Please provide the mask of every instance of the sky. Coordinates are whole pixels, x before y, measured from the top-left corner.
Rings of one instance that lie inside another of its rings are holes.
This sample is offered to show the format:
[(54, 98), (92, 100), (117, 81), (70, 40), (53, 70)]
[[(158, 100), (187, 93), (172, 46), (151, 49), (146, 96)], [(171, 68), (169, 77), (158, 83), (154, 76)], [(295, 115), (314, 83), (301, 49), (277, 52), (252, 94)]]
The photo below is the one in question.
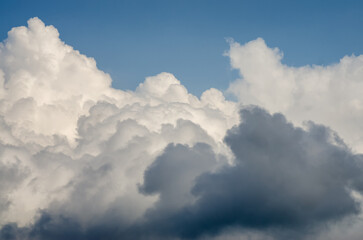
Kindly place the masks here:
[(249, 1), (236, 1), (232, 0), (222, 1), (209, 0), (185, 1), (173, 0), (137, 1), (102, 1), (98, 0), (78, 1), (38, 1), (12, 1), (2, 0), (0, 7), (0, 38), (5, 40), (7, 32), (13, 27), (23, 25), (29, 18), (37, 16), (48, 24), (56, 26), (61, 35), (61, 39), (86, 55), (96, 59), (99, 68), (111, 74), (114, 87), (133, 90), (145, 77), (165, 71), (174, 73), (193, 94), (199, 95), (206, 89), (212, 87), (227, 89), (229, 84), (239, 75), (231, 70), (228, 59), (222, 55), (229, 48), (225, 38), (232, 38), (241, 43), (262, 37), (270, 47), (279, 47), (284, 53), (283, 62), (292, 66), (299, 66), (316, 64), (325, 65), (338, 62), (341, 57), (354, 54), (359, 55), (363, 50), (362, 46), (363, 36), (361, 29), (363, 11), (362, 2), (358, 0), (340, 1), (276, 1), (265, 0)]
[(363, 235), (363, 72), (362, 35), (363, 7), (359, 1), (310, 1), (20, 1), (0, 1), (0, 240), (111, 240), (115, 239), (150, 240), (334, 240), (338, 239), (361, 240)]

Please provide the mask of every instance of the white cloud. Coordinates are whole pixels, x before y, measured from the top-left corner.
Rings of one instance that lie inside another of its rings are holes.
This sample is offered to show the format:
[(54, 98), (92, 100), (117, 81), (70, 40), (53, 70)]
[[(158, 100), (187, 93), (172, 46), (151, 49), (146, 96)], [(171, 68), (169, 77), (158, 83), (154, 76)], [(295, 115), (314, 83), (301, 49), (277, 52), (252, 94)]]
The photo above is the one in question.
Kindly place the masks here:
[[(200, 99), (188, 93), (187, 89), (170, 73), (162, 73), (148, 78), (134, 91), (124, 91), (111, 88), (111, 77), (97, 68), (95, 60), (87, 57), (61, 41), (57, 30), (52, 26), (45, 26), (43, 22), (37, 18), (33, 18), (28, 21), (28, 27), (16, 27), (9, 32), (8, 37), (0, 46), (0, 145), (2, 176), (13, 176), (7, 180), (13, 184), (0, 189), (0, 223), (15, 222), (22, 226), (31, 223), (39, 210), (57, 211), (64, 212), (86, 223), (113, 206), (123, 206), (121, 215), (130, 221), (140, 215), (155, 201), (155, 197), (145, 197), (138, 192), (137, 186), (142, 180), (145, 169), (162, 150), (170, 143), (179, 143), (193, 145), (198, 142), (204, 142), (212, 145), (215, 152), (229, 154), (229, 150), (223, 142), (226, 130), (239, 122), (237, 104), (224, 99), (223, 94), (215, 89), (207, 90)], [(96, 201), (98, 207), (92, 207)]]
[(268, 47), (263, 39), (259, 38), (243, 45), (231, 41), (230, 49), (226, 54), (230, 59), (232, 67), (239, 70), (241, 78), (230, 85), (229, 90), (244, 104), (255, 104), (263, 107), (273, 112), (281, 112), (298, 125), (303, 121), (310, 120), (330, 126), (334, 130), (357, 151), (363, 151), (363, 127), (361, 123), (363, 119), (363, 55), (357, 56), (344, 56), (339, 63), (326, 66), (314, 66), (291, 67), (281, 62), (283, 55), (279, 49)]
[[(216, 89), (208, 89), (199, 98), (193, 95), (171, 73), (162, 73), (147, 78), (133, 91), (118, 90), (111, 87), (111, 77), (97, 68), (95, 60), (87, 57), (61, 41), (57, 30), (52, 26), (46, 26), (37, 17), (28, 20), (28, 26), (13, 28), (4, 42), (0, 45), (0, 226), (14, 221), (19, 226), (26, 226), (38, 220), (39, 211), (45, 210), (49, 214), (66, 216), (84, 226), (101, 226), (112, 219), (122, 226), (129, 226), (154, 206), (159, 196), (146, 196), (140, 193), (138, 186), (143, 183), (145, 171), (155, 160), (168, 155), (166, 148), (170, 143), (179, 144), (174, 151), (182, 153), (175, 157), (174, 170), (180, 173), (176, 179), (172, 173), (165, 174), (171, 179), (163, 202), (169, 199), (171, 208), (195, 201), (190, 189), (199, 175), (233, 159), (232, 152), (223, 140), (227, 130), (239, 123), (239, 103), (226, 100), (222, 92)], [(325, 67), (319, 66), (289, 67), (281, 63), (282, 53), (277, 49), (268, 48), (261, 38), (242, 46), (233, 42), (228, 53), (233, 67), (239, 69), (243, 79), (232, 83), (229, 90), (235, 94), (243, 104), (256, 104), (275, 112), (282, 112), (296, 123), (310, 119), (330, 126), (335, 130), (357, 150), (363, 150), (363, 127), (359, 122), (362, 118), (363, 98), (360, 92), (363, 76), (363, 57), (345, 57), (337, 64)], [(232, 231), (225, 230), (219, 238), (238, 238), (242, 235), (255, 239), (266, 238), (264, 233), (249, 231), (240, 233), (240, 228)], [(186, 160), (187, 167), (183, 167), (183, 158), (194, 154), (199, 148), (204, 149), (206, 160), (199, 156)], [(179, 149), (190, 149), (189, 155), (184, 155)], [(182, 192), (172, 187), (181, 186)]]

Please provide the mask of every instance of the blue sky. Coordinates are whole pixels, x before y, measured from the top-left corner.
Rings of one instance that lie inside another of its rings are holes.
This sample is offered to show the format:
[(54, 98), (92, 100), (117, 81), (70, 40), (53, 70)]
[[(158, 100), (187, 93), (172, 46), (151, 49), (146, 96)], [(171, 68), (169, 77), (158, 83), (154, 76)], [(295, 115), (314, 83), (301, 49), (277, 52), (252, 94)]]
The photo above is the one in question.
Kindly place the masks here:
[(262, 36), (269, 47), (279, 47), (284, 53), (284, 63), (294, 66), (313, 64), (325, 65), (336, 62), (345, 55), (363, 54), (363, 1), (270, 1), (266, 0), (248, 1), (236, 1), (232, 0), (220, 1), (211, 0), (183, 1), (103, 1), (99, 0), (77, 1), (33, 1), (1, 0), (0, 5), (0, 36), (3, 41), (10, 29), (15, 26), (25, 25), (28, 18), (37, 16), (48, 25), (53, 25), (59, 30), (61, 39), (82, 53), (95, 58), (99, 68), (111, 74), (114, 88), (133, 89), (146, 77), (164, 71), (173, 73), (191, 92), (198, 95), (207, 88), (214, 87), (220, 89), (226, 89), (231, 81), (235, 80), (238, 76), (237, 72), (231, 70), (228, 58), (222, 55), (229, 47), (225, 39), (229, 37), (242, 44)]

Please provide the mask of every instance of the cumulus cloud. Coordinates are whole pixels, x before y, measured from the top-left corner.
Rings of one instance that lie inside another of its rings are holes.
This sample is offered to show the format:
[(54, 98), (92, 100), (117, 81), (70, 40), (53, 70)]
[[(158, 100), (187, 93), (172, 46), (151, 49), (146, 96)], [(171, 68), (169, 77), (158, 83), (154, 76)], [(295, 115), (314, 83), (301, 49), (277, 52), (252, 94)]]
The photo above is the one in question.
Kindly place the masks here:
[[(191, 239), (216, 237), (230, 228), (243, 228), (242, 236), (262, 237), (255, 232), (272, 239), (310, 238), (327, 225), (359, 214), (360, 208), (359, 201), (353, 196), (352, 191), (363, 191), (363, 156), (353, 154), (336, 134), (324, 126), (309, 123), (306, 130), (293, 126), (280, 114), (271, 115), (258, 107), (241, 110), (242, 122), (228, 131), (225, 141), (235, 155), (234, 164), (226, 164), (222, 156), (215, 153), (210, 145), (203, 143), (198, 143), (192, 146), (177, 144), (168, 145), (164, 150), (146, 170), (139, 191), (146, 196), (158, 194), (158, 199), (144, 211), (140, 217), (131, 222), (120, 201), (118, 206), (112, 203), (102, 204), (103, 197), (96, 195), (94, 189), (103, 189), (102, 196), (112, 183), (105, 183), (109, 178), (108, 172), (113, 170), (111, 165), (103, 165), (97, 169), (85, 169), (84, 179), (77, 180), (77, 185), (72, 201), (63, 203), (67, 207), (72, 206), (74, 210), (67, 212), (63, 208), (49, 209), (29, 228), (20, 228), (10, 225), (4, 227), (4, 234), (13, 235), (25, 234), (36, 239), (93, 239), (101, 239), (106, 236), (110, 239)], [(97, 203), (99, 208), (103, 205), (107, 206), (94, 220), (89, 213), (93, 204), (87, 204), (88, 198)], [(79, 216), (88, 218), (87, 224), (79, 218)]]
[(363, 55), (357, 56), (345, 56), (337, 63), (326, 66), (312, 65), (314, 66), (291, 67), (282, 63), (283, 53), (277, 48), (271, 48), (267, 46), (263, 39), (259, 38), (243, 45), (236, 42), (231, 42), (229, 51), (225, 53), (230, 59), (233, 68), (238, 69), (242, 78), (232, 83), (228, 89), (244, 104), (255, 104), (263, 107), (273, 112), (281, 112), (298, 125), (303, 121), (310, 120), (329, 126), (335, 130), (357, 151), (363, 151), (363, 130), (361, 122), (363, 118), (363, 98), (361, 92), (363, 85)]
[[(202, 174), (197, 178), (191, 192), (197, 200), (180, 209), (176, 208), (166, 212), (161, 209), (153, 210), (149, 213), (151, 229), (160, 233), (192, 238), (205, 234), (216, 234), (225, 227), (238, 226), (248, 229), (273, 230), (278, 234), (289, 232), (295, 238), (301, 234), (306, 234), (314, 230), (320, 224), (338, 220), (351, 215), (358, 214), (360, 209), (357, 201), (351, 195), (351, 189), (359, 191), (363, 190), (362, 165), (363, 157), (352, 153), (330, 129), (310, 123), (307, 130), (296, 128), (280, 114), (271, 115), (259, 108), (242, 110), (242, 123), (228, 131), (225, 141), (231, 149), (236, 157), (234, 165), (223, 167), (214, 173), (209, 171)], [(168, 162), (161, 160), (168, 156), (170, 149), (166, 151), (145, 174), (145, 187), (150, 189), (159, 191), (161, 196), (170, 194), (168, 188), (164, 186), (165, 182), (173, 181), (168, 176), (161, 174), (160, 169), (175, 169), (168, 165), (175, 162), (174, 157), (170, 156)], [(173, 171), (178, 175), (179, 171), (187, 171), (190, 160), (197, 166), (198, 153), (192, 157), (187, 154), (191, 149), (185, 150), (185, 160), (181, 162), (184, 166)], [(194, 178), (185, 178), (184, 182)], [(178, 184), (184, 181), (178, 178)], [(162, 209), (166, 204), (160, 204)], [(159, 201), (163, 203), (162, 196)]]
[(156, 197), (146, 197), (139, 193), (137, 185), (142, 182), (144, 171), (169, 143), (192, 145), (200, 141), (213, 146), (213, 151), (228, 155), (230, 151), (223, 142), (225, 131), (238, 122), (237, 104), (226, 100), (221, 92), (215, 89), (208, 90), (199, 98), (188, 93), (185, 87), (171, 73), (163, 73), (148, 78), (134, 91), (124, 91), (111, 88), (111, 77), (97, 68), (95, 60), (81, 54), (60, 40), (58, 31), (52, 26), (47, 26), (37, 18), (29, 19), (27, 27), (16, 27), (9, 32), (8, 37), (0, 46), (0, 125), (1, 177), (0, 224), (15, 223), (21, 228), (35, 222), (40, 211), (55, 212), (70, 216), (82, 225), (93, 224), (94, 219), (111, 209), (119, 209), (123, 219), (130, 222), (140, 216), (155, 201)]
[[(322, 225), (343, 221), (360, 213), (360, 193), (363, 188), (361, 155), (353, 153), (339, 136), (327, 127), (310, 123), (304, 128), (295, 127), (281, 114), (271, 115), (260, 108), (244, 107), (240, 120), (240, 103), (226, 100), (222, 92), (216, 89), (208, 89), (199, 97), (192, 95), (171, 72), (148, 77), (133, 91), (112, 89), (110, 76), (98, 69), (95, 60), (80, 53), (60, 40), (58, 31), (52, 26), (46, 26), (39, 18), (31, 18), (27, 27), (14, 27), (0, 46), (0, 239), (223, 239), (272, 239), (284, 236), (302, 236)], [(261, 39), (243, 46), (233, 43), (229, 52), (234, 67), (243, 69), (244, 80), (234, 83), (233, 88), (244, 104), (259, 104), (272, 111), (281, 111), (294, 120), (310, 119), (309, 112), (291, 111), (296, 98), (309, 99), (284, 75), (295, 76), (293, 72), (326, 71), (340, 67), (310, 67), (292, 70), (280, 63), (280, 51), (268, 49)], [(337, 121), (324, 122), (328, 110), (321, 111), (321, 119), (312, 114), (311, 119), (331, 126), (354, 146), (359, 146), (357, 124), (349, 130), (341, 121), (359, 117), (358, 108), (354, 108), (355, 114), (348, 119), (340, 116)], [(359, 63), (342, 72), (346, 77), (359, 75)], [(271, 79), (263, 80), (267, 71), (277, 71), (273, 76), (282, 79), (276, 87)], [(275, 97), (268, 89), (282, 90), (289, 89)], [(254, 67), (262, 58), (264, 67), (258, 70)], [(321, 92), (327, 85), (317, 85)], [(245, 79), (259, 79), (250, 83)], [(312, 78), (324, 76), (311, 74)], [(313, 79), (305, 84), (315, 84)], [(359, 57), (351, 57), (355, 63)]]

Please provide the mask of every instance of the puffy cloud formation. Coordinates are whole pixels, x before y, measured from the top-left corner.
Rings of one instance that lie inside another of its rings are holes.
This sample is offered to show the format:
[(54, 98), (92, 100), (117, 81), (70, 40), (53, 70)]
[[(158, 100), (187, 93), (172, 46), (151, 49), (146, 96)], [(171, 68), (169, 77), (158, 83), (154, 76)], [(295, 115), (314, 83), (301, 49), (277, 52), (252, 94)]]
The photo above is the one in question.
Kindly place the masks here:
[(148, 78), (133, 93), (111, 88), (111, 77), (99, 70), (94, 60), (83, 55), (61, 41), (57, 30), (52, 26), (45, 26), (43, 22), (37, 18), (28, 20), (28, 27), (16, 27), (11, 30), (7, 39), (0, 46), (1, 97), (0, 104), (0, 154), (1, 158), (0, 213), (0, 223), (15, 222), (21, 227), (31, 223), (39, 210), (52, 208), (74, 215), (83, 223), (89, 221), (113, 206), (122, 206), (128, 220), (137, 217), (155, 200), (151, 197), (146, 198), (138, 192), (137, 184), (142, 182), (144, 170), (169, 143), (178, 143), (192, 145), (198, 142), (203, 142), (213, 146), (214, 151), (229, 155), (229, 150), (222, 141), (226, 130), (238, 122), (237, 104), (225, 100), (223, 94), (214, 88), (204, 92), (200, 99), (188, 93), (186, 89), (172, 74), (164, 73)]
[[(24, 236), (33, 239), (194, 239), (218, 236), (223, 230), (233, 227), (239, 227), (248, 231), (260, 231), (265, 232), (264, 238), (281, 239), (311, 238), (322, 226), (356, 215), (360, 212), (359, 200), (353, 197), (352, 191), (363, 192), (363, 156), (353, 154), (335, 133), (323, 126), (310, 123), (307, 130), (295, 127), (280, 114), (271, 115), (259, 108), (252, 108), (241, 111), (242, 123), (228, 131), (225, 141), (235, 155), (234, 164), (226, 164), (222, 156), (215, 153), (210, 145), (203, 143), (198, 143), (192, 146), (170, 143), (145, 171), (143, 183), (139, 185), (140, 192), (145, 195), (159, 194), (159, 199), (145, 210), (142, 216), (131, 221), (129, 213), (123, 209), (125, 202), (115, 205), (110, 202), (96, 220), (83, 211), (92, 211), (92, 204), (83, 206), (88, 199), (102, 203), (100, 196), (89, 194), (91, 184), (97, 184), (98, 188), (107, 188), (111, 183), (104, 184), (112, 170), (112, 165), (104, 165), (97, 169), (84, 169), (83, 179), (78, 179), (76, 190), (73, 194), (73, 200), (65, 202), (63, 208), (48, 208), (31, 227), (19, 228), (15, 225), (8, 224), (3, 227), (2, 232), (3, 239), (14, 239)], [(78, 218), (80, 214), (83, 218), (87, 216), (87, 224)], [(68, 212), (63, 209), (70, 207), (74, 210)]]
[[(184, 150), (185, 154), (176, 154), (184, 147), (178, 146), (168, 147), (146, 172), (144, 187), (147, 193), (160, 192), (159, 204), (146, 215), (150, 219), (146, 233), (153, 234), (156, 230), (157, 234), (175, 235), (191, 239), (204, 234), (216, 234), (225, 227), (238, 226), (249, 229), (260, 229), (289, 230), (294, 239), (301, 234), (307, 234), (320, 224), (341, 219), (352, 214), (358, 214), (360, 209), (358, 203), (351, 195), (351, 190), (363, 191), (363, 156), (353, 154), (329, 128), (310, 123), (307, 130), (296, 128), (280, 114), (271, 115), (259, 108), (242, 110), (242, 123), (228, 131), (225, 141), (236, 157), (234, 165), (222, 167), (215, 172), (207, 171), (197, 178), (191, 192), (196, 198), (195, 202), (179, 207), (168, 208), (168, 205), (177, 201), (165, 197), (180, 194), (186, 196), (183, 191), (176, 191), (173, 182), (177, 180), (178, 186), (196, 178), (193, 175), (204, 161), (202, 156), (208, 156), (204, 149), (199, 146)], [(178, 178), (165, 173), (167, 168), (178, 176), (182, 173), (186, 177)], [(179, 155), (185, 155), (184, 160), (180, 162)], [(209, 155), (209, 161), (215, 159)], [(183, 198), (177, 196), (178, 202)], [(275, 234), (282, 234), (277, 230)], [(195, 167), (190, 167), (191, 162)]]
[(273, 112), (282, 112), (290, 119), (299, 125), (302, 121), (311, 120), (329, 126), (335, 130), (357, 151), (363, 152), (363, 127), (361, 123), (363, 119), (363, 96), (361, 90), (363, 86), (363, 55), (357, 56), (346, 56), (338, 63), (326, 66), (314, 66), (291, 67), (281, 63), (283, 55), (279, 49), (268, 47), (263, 39), (259, 38), (243, 45), (231, 41), (230, 49), (226, 54), (230, 59), (232, 67), (239, 70), (242, 79), (233, 82), (230, 86), (229, 91), (236, 95), (243, 104), (255, 104), (263, 107)]
[[(61, 41), (57, 30), (52, 26), (47, 26), (37, 18), (28, 20), (28, 27), (14, 27), (0, 46), (0, 239), (32, 239), (36, 240), (81, 239), (271, 239), (337, 236), (340, 225), (325, 235), (317, 235), (323, 227), (342, 223), (360, 214), (360, 193), (363, 189), (362, 156), (352, 152), (339, 136), (327, 127), (310, 122), (304, 128), (296, 127), (281, 114), (270, 114), (259, 107), (244, 107), (240, 112), (240, 103), (225, 100), (223, 93), (216, 89), (206, 90), (200, 98), (193, 95), (169, 72), (146, 78), (134, 92), (112, 89), (110, 76), (98, 69), (94, 60), (83, 55)], [(281, 111), (294, 120), (310, 119), (309, 112), (293, 111), (295, 98), (312, 100), (304, 95), (311, 89), (299, 90), (284, 74), (294, 78), (294, 72), (310, 72), (311, 78), (307, 76), (306, 85), (324, 90), (330, 80), (323, 74), (314, 76), (313, 71), (332, 71), (336, 66), (290, 69), (280, 63), (280, 52), (267, 48), (261, 39), (243, 46), (233, 43), (229, 52), (234, 67), (242, 69), (244, 79), (235, 83), (233, 88), (244, 104), (259, 104), (272, 111)], [(355, 147), (359, 146), (357, 125), (350, 128), (339, 121), (349, 121), (346, 115), (324, 123), (330, 108), (319, 112), (321, 119), (312, 114), (311, 119), (332, 126)], [(346, 77), (341, 85), (353, 80), (349, 76), (359, 76), (359, 67), (351, 67), (340, 74)], [(357, 120), (360, 112), (354, 107), (355, 113), (348, 118)], [(336, 87), (336, 92), (344, 102), (351, 98), (345, 98)], [(318, 115), (315, 104), (309, 111)], [(274, 90), (286, 91), (275, 95), (269, 91)], [(359, 236), (360, 230), (354, 230), (352, 236)], [(338, 108), (336, 114), (343, 114), (343, 108)], [(281, 79), (276, 86), (272, 78)], [(314, 78), (322, 81), (322, 85), (315, 83)], [(327, 99), (318, 102), (324, 105)]]

